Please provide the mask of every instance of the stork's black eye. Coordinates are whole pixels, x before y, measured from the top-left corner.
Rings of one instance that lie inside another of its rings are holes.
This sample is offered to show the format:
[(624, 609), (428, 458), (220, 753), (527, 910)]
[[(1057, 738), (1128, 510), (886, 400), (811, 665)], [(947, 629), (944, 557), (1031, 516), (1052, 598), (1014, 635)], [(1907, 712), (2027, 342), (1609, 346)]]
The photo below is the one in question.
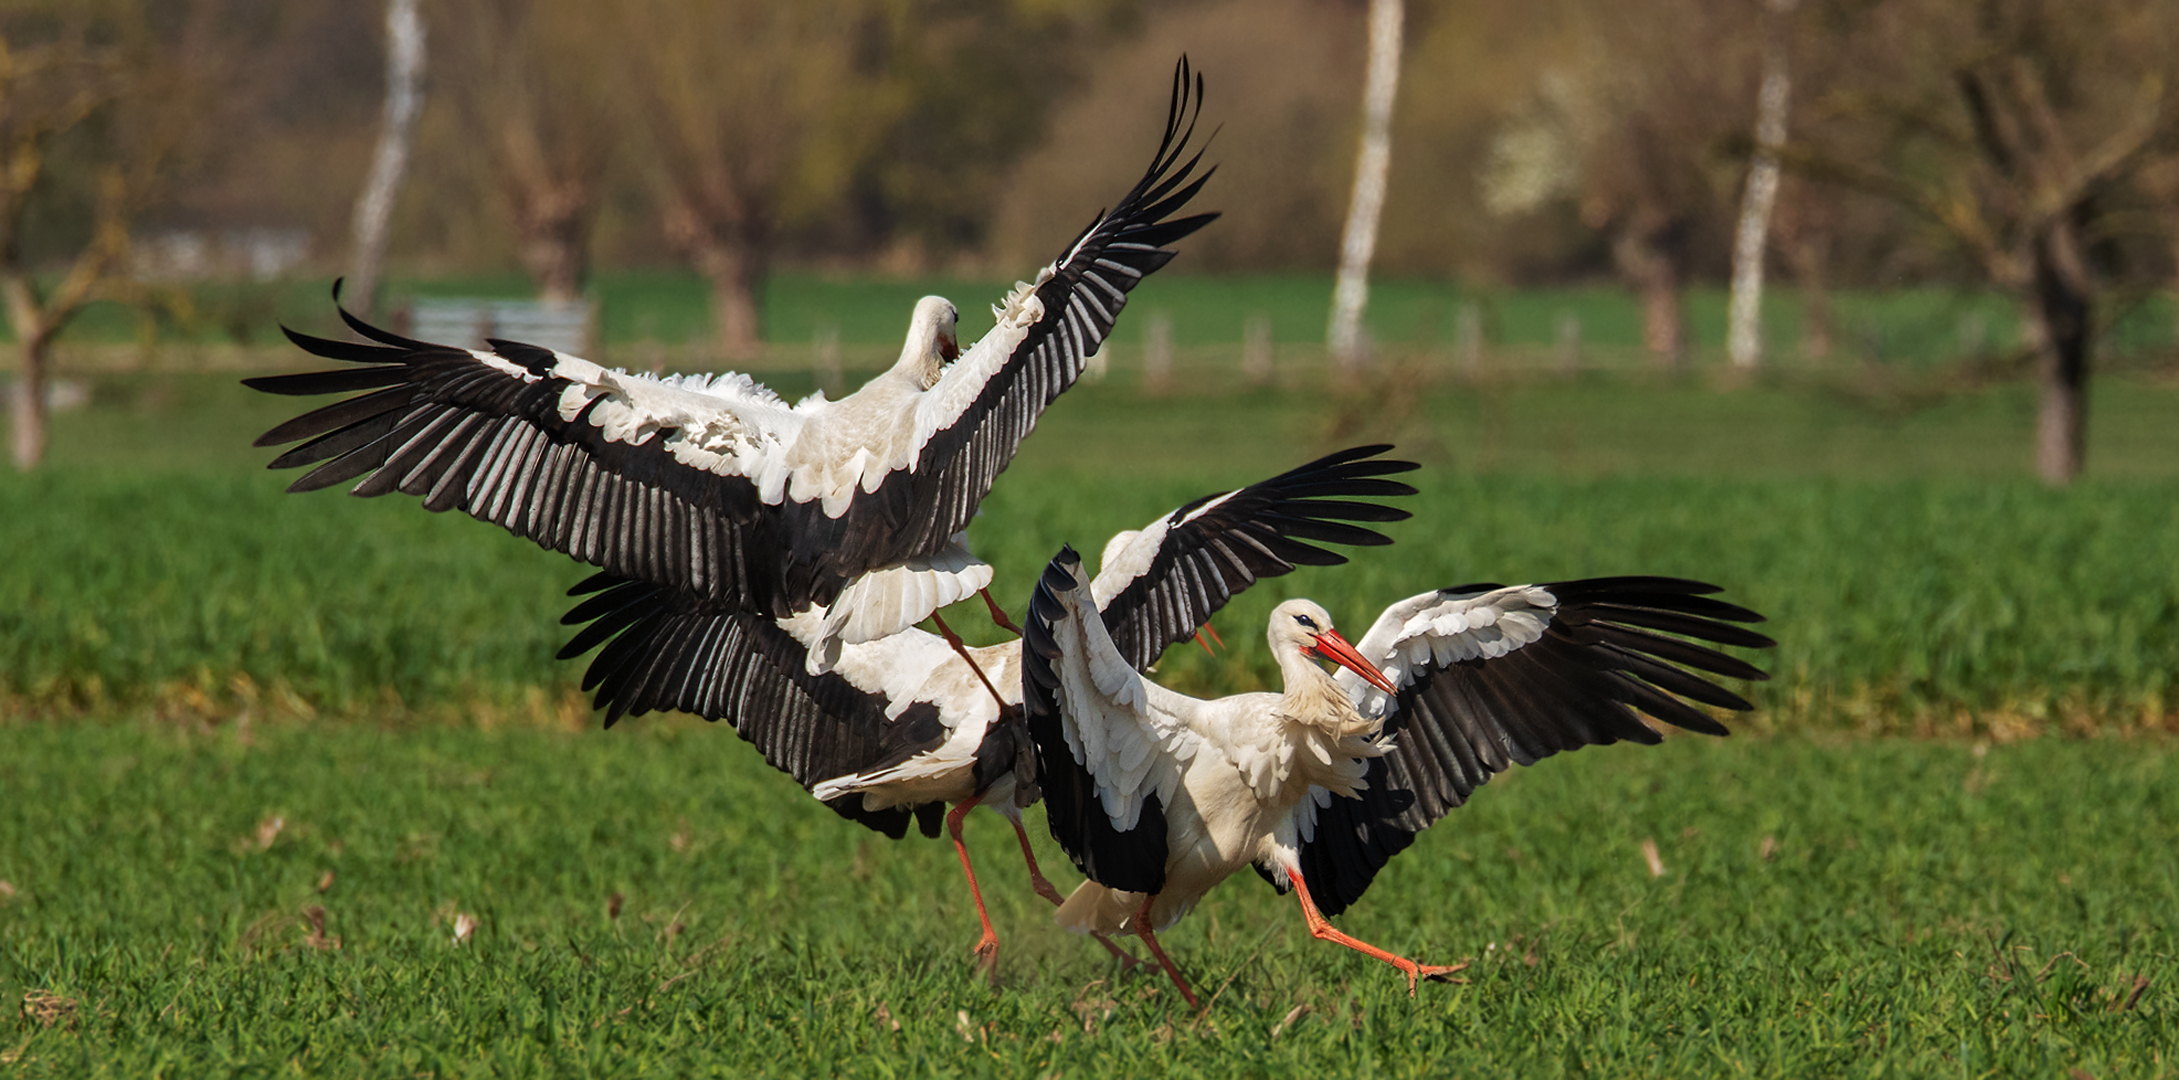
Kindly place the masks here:
[(1299, 615), (1295, 617), (1298, 623), (1309, 630), (1314, 631), (1318, 629), (1316, 622), (1311, 617), (1304, 615)]

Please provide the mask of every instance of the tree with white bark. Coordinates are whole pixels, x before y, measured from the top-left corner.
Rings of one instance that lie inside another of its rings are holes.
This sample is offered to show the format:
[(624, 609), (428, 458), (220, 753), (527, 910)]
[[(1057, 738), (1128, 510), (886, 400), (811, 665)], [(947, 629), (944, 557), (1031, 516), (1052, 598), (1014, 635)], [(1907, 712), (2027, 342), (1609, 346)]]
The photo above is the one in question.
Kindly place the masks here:
[(1750, 371), (1762, 361), (1762, 332), (1761, 317), (1767, 244), (1781, 176), (1778, 153), (1786, 138), (1790, 83), (1788, 26), (1800, 0), (1765, 0), (1761, 77), (1758, 93), (1754, 148), (1735, 232), (1728, 316), (1728, 355), (1734, 367)]
[(1327, 339), (1335, 367), (1350, 372), (1364, 363), (1366, 345), (1361, 321), (1367, 304), (1369, 266), (1375, 249), (1390, 168), (1392, 116), (1399, 76), (1404, 14), (1402, 0), (1370, 0), (1368, 43), (1362, 131), (1356, 162), (1353, 190), (1342, 239)]
[(422, 83), (426, 61), (425, 28), (415, 0), (388, 0), (386, 27), (387, 37), (386, 94), (379, 141), (353, 216), (353, 259), (347, 282), (349, 304), (366, 315), (373, 310), (381, 277), (394, 206), (408, 167), (416, 120), (422, 106)]

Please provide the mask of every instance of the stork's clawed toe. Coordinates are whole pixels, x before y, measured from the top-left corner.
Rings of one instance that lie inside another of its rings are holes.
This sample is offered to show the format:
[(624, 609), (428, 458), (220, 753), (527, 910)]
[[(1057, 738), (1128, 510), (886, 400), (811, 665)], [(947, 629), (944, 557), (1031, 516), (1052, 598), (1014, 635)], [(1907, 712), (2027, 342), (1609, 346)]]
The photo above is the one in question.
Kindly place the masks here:
[(1411, 960), (1398, 965), (1407, 978), (1410, 997), (1416, 997), (1418, 981), (1429, 981), (1464, 984), (1469, 980), (1454, 977), (1456, 973), (1465, 970), (1469, 965), (1465, 961), (1452, 965), (1425, 965)]

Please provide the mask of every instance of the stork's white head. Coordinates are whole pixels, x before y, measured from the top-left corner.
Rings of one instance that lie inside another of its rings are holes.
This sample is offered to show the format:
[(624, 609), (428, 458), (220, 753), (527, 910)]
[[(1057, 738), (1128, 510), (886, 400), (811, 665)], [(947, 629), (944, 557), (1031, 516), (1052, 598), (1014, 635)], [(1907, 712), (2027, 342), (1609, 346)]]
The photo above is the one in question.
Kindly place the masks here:
[(904, 348), (894, 370), (908, 374), (925, 391), (935, 385), (945, 364), (959, 357), (959, 348), (956, 330), (959, 312), (951, 302), (939, 296), (925, 296), (915, 307)]
[(1315, 602), (1298, 598), (1284, 602), (1272, 611), (1267, 632), (1273, 655), (1284, 667), (1289, 656), (1325, 659), (1353, 671), (1366, 681), (1390, 694), (1397, 691), (1379, 671), (1335, 630), (1328, 612)]

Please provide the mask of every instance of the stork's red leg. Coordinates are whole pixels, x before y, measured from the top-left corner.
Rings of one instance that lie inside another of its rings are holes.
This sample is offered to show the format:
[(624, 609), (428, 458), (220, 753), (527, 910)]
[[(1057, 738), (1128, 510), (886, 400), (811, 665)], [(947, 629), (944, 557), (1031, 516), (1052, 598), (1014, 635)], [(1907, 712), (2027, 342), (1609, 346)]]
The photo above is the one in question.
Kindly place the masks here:
[(1415, 994), (1418, 978), (1443, 979), (1469, 966), (1465, 963), (1448, 966), (1424, 965), (1410, 959), (1401, 957), (1347, 935), (1333, 927), (1315, 906), (1302, 876), (1294, 867), (1288, 867), (1288, 875), (1301, 906), (1311, 934), (1319, 940), (1330, 940), (1391, 964), (1406, 973), (1411, 997)]
[[(1034, 891), (1056, 906), (1062, 905), (1065, 899), (1042, 874), (1027, 834), (1019, 818), (1009, 815), (1009, 820), (1015, 831), (1028, 869)], [(1123, 962), (1127, 969), (1142, 965), (1142, 961), (1123, 950), (1101, 932), (1091, 931), (1091, 935), (1112, 955)]]
[[(944, 639), (968, 665), (998, 704), (1003, 715), (1009, 707), (1007, 701), (998, 692), (980, 667), (970, 655), (962, 639), (950, 629), (939, 615), (934, 611), (930, 617)], [(973, 805), (973, 801), (963, 806)]]
[(995, 970), (999, 942), (982, 900), (978, 883), (962, 837), (962, 819), (979, 803), (980, 797), (972, 797), (961, 802), (947, 815), (946, 824), (968, 882), (982, 929), (982, 936), (972, 950), (980, 966), (988, 974)]
[(979, 595), (984, 599), (993, 621), (999, 627), (1012, 633), (1017, 637), (1023, 637), (1023, 632), (1010, 618), (1007, 614), (990, 595), (988, 588), (979, 589)]
[(1175, 965), (1160, 947), (1151, 928), (1150, 911), (1156, 895), (1148, 895), (1132, 920), (1135, 931), (1178, 989), (1191, 1008), (1201, 1008), (1198, 999)]

